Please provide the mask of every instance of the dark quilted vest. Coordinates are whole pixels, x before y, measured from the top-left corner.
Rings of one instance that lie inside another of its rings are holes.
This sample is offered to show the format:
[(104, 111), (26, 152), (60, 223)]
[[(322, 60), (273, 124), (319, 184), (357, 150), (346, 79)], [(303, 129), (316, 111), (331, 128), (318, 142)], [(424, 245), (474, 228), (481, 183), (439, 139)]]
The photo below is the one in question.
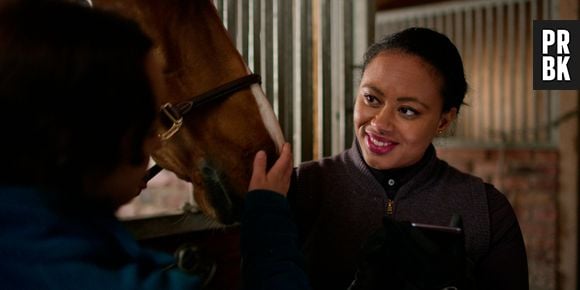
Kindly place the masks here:
[[(370, 234), (381, 226), (382, 217), (386, 214), (386, 192), (370, 172), (355, 146), (338, 155), (317, 161), (303, 163), (296, 170), (289, 197), (301, 234), (306, 262), (306, 270), (309, 275), (314, 289), (346, 289), (352, 280), (356, 269), (356, 258), (362, 244)], [(481, 179), (461, 172), (439, 159), (433, 153), (433, 158), (409, 181), (398, 190), (394, 203), (394, 219), (441, 225), (448, 225), (453, 213), (462, 215), (465, 231), (467, 253), (473, 261), (477, 261), (488, 249), (490, 237), (490, 225), (485, 186)]]

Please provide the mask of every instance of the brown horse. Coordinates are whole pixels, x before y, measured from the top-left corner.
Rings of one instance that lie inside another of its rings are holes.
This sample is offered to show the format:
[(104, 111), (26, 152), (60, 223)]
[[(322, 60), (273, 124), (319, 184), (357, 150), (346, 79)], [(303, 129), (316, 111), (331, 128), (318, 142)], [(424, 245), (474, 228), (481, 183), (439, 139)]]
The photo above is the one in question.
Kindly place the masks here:
[(163, 120), (170, 121), (163, 136), (164, 146), (152, 156), (158, 165), (175, 173), (179, 178), (193, 183), (195, 200), (202, 211), (208, 216), (226, 224), (238, 221), (240, 203), (248, 187), (252, 169), (252, 161), (256, 152), (261, 149), (266, 151), (272, 162), (284, 141), (283, 135), (272, 109), (261, 88), (236, 49), (220, 19), (214, 6), (209, 0), (164, 0), (160, 1), (138, 0), (93, 0), (94, 6), (113, 10), (137, 21), (156, 43), (156, 49), (166, 60), (165, 76), (169, 95), (159, 103), (164, 105), (162, 112)]

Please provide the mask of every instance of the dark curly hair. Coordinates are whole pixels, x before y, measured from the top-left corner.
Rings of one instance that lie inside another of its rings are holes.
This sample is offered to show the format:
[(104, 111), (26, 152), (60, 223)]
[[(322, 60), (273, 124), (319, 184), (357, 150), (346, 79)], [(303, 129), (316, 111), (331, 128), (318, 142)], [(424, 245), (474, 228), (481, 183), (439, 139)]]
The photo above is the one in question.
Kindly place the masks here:
[[(108, 172), (119, 164), (128, 160), (136, 164), (148, 158), (142, 150), (143, 141), (150, 132), (156, 113), (155, 99), (147, 72), (145, 63), (153, 44), (136, 23), (112, 13), (65, 1), (27, 1), (21, 0), (2, 5), (0, 13), (0, 130), (3, 135), (0, 147), (3, 154), (0, 184), (6, 186), (14, 185), (79, 190), (83, 176), (100, 172)], [(121, 141), (128, 136), (131, 140), (129, 146), (132, 153), (127, 157), (127, 145)]]

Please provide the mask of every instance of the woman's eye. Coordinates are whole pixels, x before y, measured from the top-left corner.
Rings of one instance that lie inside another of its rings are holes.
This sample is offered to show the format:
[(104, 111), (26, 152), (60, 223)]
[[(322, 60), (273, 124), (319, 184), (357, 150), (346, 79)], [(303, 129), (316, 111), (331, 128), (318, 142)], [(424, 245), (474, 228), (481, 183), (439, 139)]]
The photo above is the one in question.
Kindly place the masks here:
[(371, 95), (367, 94), (363, 94), (364, 102), (370, 105), (377, 105), (379, 102), (379, 100), (375, 97)]
[(399, 112), (400, 112), (406, 117), (414, 117), (418, 115), (419, 113), (414, 109), (410, 107), (401, 107), (400, 109), (399, 107)]

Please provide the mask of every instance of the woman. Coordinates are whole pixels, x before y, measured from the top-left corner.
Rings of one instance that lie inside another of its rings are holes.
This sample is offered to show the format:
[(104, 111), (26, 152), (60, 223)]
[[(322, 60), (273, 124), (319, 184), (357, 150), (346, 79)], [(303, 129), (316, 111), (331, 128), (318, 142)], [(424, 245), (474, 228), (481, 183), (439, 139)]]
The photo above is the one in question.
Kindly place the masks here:
[[(4, 134), (0, 147), (4, 154), (0, 186), (0, 282), (1, 289), (201, 289), (201, 278), (186, 274), (172, 266), (174, 262), (170, 255), (141, 248), (114, 216), (116, 209), (136, 196), (144, 186), (144, 179), (150, 154), (160, 146), (156, 127), (158, 108), (155, 97), (164, 94), (162, 59), (154, 52), (152, 42), (135, 23), (111, 13), (60, 1), (6, 1), (0, 7), (0, 109), (0, 129)], [(290, 147), (285, 145), (278, 160), (270, 171), (266, 171), (264, 153), (258, 153), (248, 196), (258, 195), (250, 202), (287, 192), (292, 170)], [(268, 239), (267, 235), (255, 231), (253, 239)]]
[[(425, 28), (411, 28), (389, 36), (371, 46), (365, 54), (362, 78), (356, 98), (354, 113), (355, 141), (351, 148), (335, 156), (302, 164), (297, 168), (288, 197), (297, 220), (306, 260), (306, 271), (310, 277), (313, 289), (347, 289), (357, 269), (357, 257), (363, 243), (371, 233), (382, 227), (383, 216), (394, 220), (447, 226), (453, 215), (458, 214), (463, 219), (467, 259), (474, 265), (475, 282), (480, 289), (527, 289), (528, 283), (526, 255), (522, 235), (513, 210), (505, 197), (490, 184), (457, 170), (438, 158), (432, 143), (433, 139), (447, 130), (458, 114), (467, 89), (462, 62), (457, 49), (446, 36)], [(385, 270), (383, 278), (387, 282), (394, 275)], [(398, 261), (391, 261), (396, 269)]]

